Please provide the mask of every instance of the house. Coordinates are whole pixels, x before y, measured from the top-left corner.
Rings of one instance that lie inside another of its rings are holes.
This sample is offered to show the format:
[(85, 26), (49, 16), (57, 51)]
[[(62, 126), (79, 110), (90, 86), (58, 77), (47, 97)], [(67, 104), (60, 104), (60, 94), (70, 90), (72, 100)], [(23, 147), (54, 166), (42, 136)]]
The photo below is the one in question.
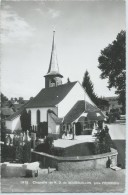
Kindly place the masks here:
[(14, 113), (13, 109), (6, 106), (7, 107), (2, 107), (1, 110), (2, 119), (6, 120), (4, 119), (6, 119)]
[[(44, 76), (45, 80), (45, 88), (41, 89), (41, 91), (32, 99), (25, 105), (25, 108), (30, 115), (31, 117), (31, 130), (37, 132), (35, 131), (45, 132), (44, 136), (48, 134), (56, 135), (60, 135), (61, 129), (65, 128), (65, 130), (68, 130), (67, 126), (71, 126), (85, 111), (87, 116), (89, 113), (89, 109), (91, 109), (91, 113), (94, 112), (100, 115), (101, 117), (99, 120), (104, 120), (104, 116), (101, 112), (92, 101), (87, 94), (81, 84), (77, 81), (71, 82), (68, 79), (68, 82), (63, 84), (62, 80), (63, 76), (60, 72), (59, 69), (57, 59), (55, 43), (55, 31), (53, 34), (53, 38), (51, 55), (50, 62), (47, 74)], [(14, 130), (14, 126), (16, 128), (21, 128), (19, 118), (18, 118), (21, 114), (22, 111), (19, 111), (13, 115), (9, 118), (7, 119), (6, 124), (6, 125)], [(75, 113), (74, 115), (74, 107), (76, 108), (77, 104), (77, 108)], [(95, 120), (98, 120), (98, 119), (95, 115)], [(20, 127), (16, 126), (16, 121), (19, 126)], [(68, 118), (72, 118), (71, 122)], [(10, 119), (10, 123), (9, 125), (9, 121)]]
[(27, 100), (27, 103), (26, 103), (21, 106), (20, 107), (20, 108), (6, 119), (5, 124), (6, 128), (11, 130), (13, 132), (15, 130), (21, 130), (21, 124), (20, 117), (26, 107), (26, 106), (28, 102)]

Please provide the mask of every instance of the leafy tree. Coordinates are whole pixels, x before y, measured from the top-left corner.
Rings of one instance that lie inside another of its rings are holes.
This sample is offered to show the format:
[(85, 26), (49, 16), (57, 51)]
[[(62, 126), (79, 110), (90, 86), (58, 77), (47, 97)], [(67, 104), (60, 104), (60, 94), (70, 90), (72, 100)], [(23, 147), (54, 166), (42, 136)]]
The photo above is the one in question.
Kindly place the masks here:
[(32, 97), (31, 96), (29, 100), (32, 100), (34, 98)]
[(19, 101), (18, 99), (19, 104), (24, 104), (24, 100), (23, 97), (19, 97)]
[(8, 102), (8, 98), (2, 93), (1, 94), (1, 107), (2, 107)]
[(126, 82), (125, 84), (126, 78), (126, 32), (124, 31), (122, 31), (117, 35), (116, 40), (115, 40), (105, 48), (102, 51), (101, 49), (101, 54), (98, 59), (99, 63), (99, 65), (98, 67), (101, 71), (102, 72), (100, 76), (103, 79), (108, 79), (108, 87), (110, 90), (113, 86), (116, 89), (115, 94), (119, 95), (118, 96), (119, 103), (121, 103), (122, 104), (124, 109), (125, 109), (126, 96)]

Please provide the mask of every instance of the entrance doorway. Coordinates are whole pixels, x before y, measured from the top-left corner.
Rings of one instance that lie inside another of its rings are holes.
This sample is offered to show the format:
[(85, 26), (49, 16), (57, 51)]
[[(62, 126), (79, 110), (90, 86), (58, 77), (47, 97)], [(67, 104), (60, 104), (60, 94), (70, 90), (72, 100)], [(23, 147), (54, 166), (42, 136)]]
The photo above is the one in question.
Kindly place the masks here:
[(75, 123), (76, 131), (76, 135), (81, 135), (82, 131), (81, 123), (80, 122), (76, 122), (78, 123)]

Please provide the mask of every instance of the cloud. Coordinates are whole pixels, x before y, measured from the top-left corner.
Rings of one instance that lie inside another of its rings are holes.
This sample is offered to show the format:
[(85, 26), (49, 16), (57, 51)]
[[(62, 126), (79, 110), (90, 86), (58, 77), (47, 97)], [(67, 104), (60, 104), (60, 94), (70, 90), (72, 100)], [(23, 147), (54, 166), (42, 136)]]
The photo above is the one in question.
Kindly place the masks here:
[(34, 10), (41, 14), (43, 14), (43, 12), (41, 8), (35, 8)]
[(33, 35), (34, 30), (24, 19), (20, 17), (13, 11), (12, 13), (11, 9), (10, 11), (8, 6), (7, 9), (2, 9), (1, 16), (1, 37), (2, 43), (7, 43), (17, 41), (24, 41)]
[(60, 11), (59, 10), (55, 10), (50, 8), (49, 7), (48, 12), (54, 20), (54, 18), (58, 18), (60, 15)]

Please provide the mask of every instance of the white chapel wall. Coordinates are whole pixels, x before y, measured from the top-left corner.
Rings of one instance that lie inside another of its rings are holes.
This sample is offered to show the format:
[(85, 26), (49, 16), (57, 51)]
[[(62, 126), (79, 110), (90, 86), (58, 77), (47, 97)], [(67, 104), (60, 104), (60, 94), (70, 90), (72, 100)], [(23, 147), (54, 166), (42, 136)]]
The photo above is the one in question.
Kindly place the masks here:
[(81, 87), (78, 82), (75, 84), (75, 85), (64, 99), (59, 103), (58, 108), (58, 116), (60, 117), (64, 117), (68, 112), (74, 105), (78, 100), (84, 100), (84, 92), (81, 88)]
[(83, 88), (78, 81), (75, 85), (64, 99), (59, 103), (58, 108), (58, 116), (60, 117), (64, 117), (75, 104), (76, 102), (80, 100), (84, 100), (88, 102), (93, 105), (94, 105), (94, 104), (89, 97), (85, 92)]
[(40, 110), (40, 122), (47, 122), (47, 111), (50, 110), (48, 109), (53, 110), (57, 115), (58, 109), (57, 107), (50, 107), (46, 108), (27, 108), (27, 113), (30, 109), (31, 111), (31, 125), (35, 125), (33, 126), (37, 125), (37, 110)]
[(53, 134), (57, 133), (56, 132), (56, 124), (54, 120), (52, 119), (50, 115), (48, 115), (48, 133)]

